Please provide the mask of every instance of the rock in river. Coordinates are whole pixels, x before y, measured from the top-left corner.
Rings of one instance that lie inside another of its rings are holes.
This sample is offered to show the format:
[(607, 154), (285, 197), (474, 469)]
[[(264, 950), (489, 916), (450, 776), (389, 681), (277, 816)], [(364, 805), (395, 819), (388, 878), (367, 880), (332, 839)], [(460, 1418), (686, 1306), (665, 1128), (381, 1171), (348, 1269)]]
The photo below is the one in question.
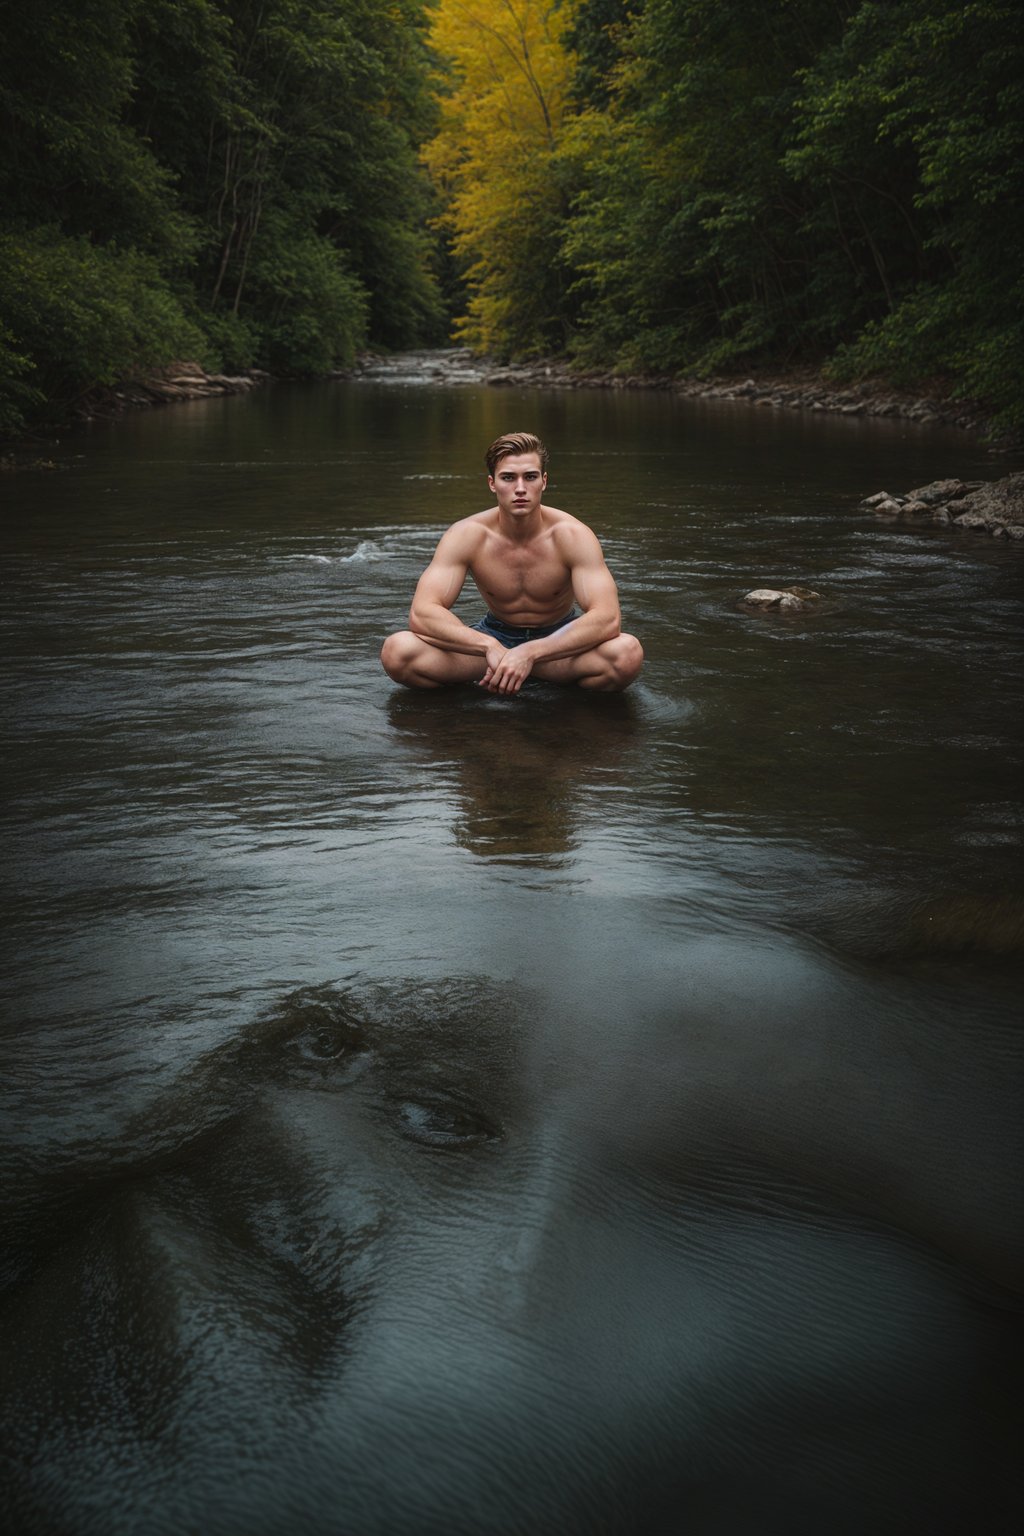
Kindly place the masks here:
[(965, 482), (956, 478), (945, 478), (895, 496), (886, 491), (878, 492), (864, 499), (860, 505), (871, 510), (878, 516), (896, 518), (909, 522), (953, 526), (965, 531), (987, 533), (994, 537), (1024, 542), (1024, 472), (1016, 472), (996, 481), (979, 481)]
[(820, 594), (804, 587), (796, 586), (782, 589), (763, 588), (755, 589), (747, 593), (741, 601), (741, 606), (762, 610), (775, 610), (787, 612), (801, 611), (813, 602), (820, 600)]

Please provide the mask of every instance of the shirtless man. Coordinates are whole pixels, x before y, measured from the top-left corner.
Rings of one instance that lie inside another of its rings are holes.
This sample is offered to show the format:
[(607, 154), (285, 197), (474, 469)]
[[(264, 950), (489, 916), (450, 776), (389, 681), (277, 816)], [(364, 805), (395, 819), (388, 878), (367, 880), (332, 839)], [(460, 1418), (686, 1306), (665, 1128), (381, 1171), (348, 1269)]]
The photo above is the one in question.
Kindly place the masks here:
[[(487, 451), (488, 483), (498, 505), (456, 522), (444, 535), (417, 586), (410, 611), (409, 630), (389, 635), (380, 653), (384, 669), (393, 680), (413, 688), (434, 688), (457, 683), (478, 683), (494, 693), (515, 695), (531, 675), (546, 681), (608, 691), (625, 689), (642, 670), (643, 652), (638, 639), (621, 631), (617, 589), (595, 534), (575, 517), (541, 503), (547, 480), (547, 450), (536, 435), (512, 432), (497, 439)], [(450, 612), (469, 572), (490, 611), (471, 627)]]

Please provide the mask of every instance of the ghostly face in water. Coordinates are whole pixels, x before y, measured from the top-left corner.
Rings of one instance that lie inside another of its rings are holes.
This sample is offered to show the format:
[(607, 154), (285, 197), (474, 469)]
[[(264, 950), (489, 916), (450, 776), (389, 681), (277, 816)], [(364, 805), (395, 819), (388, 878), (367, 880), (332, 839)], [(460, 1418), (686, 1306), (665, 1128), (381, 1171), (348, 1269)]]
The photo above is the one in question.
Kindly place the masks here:
[[(58, 1232), (43, 1212), (37, 1245), (23, 1232), (24, 1275), (6, 1302), (5, 1422), (12, 1427), (7, 1497), (11, 1530), (274, 1532), (708, 1531), (717, 1533), (941, 1530), (999, 1484), (1000, 1316), (990, 1308), (1005, 1277), (1005, 1177), (963, 1157), (948, 1129), (950, 1037), (914, 1059), (865, 1015), (847, 1016), (835, 977), (807, 955), (761, 957), (714, 939), (691, 948), (671, 988), (615, 999), (572, 979), (560, 998), (473, 978), (433, 983), (332, 985), (284, 997), (236, 1046), (213, 1054), (147, 1126), (127, 1127), (123, 1168), (52, 1193), (64, 1212)], [(1000, 1102), (982, 1030), (961, 1083), (961, 1111)]]

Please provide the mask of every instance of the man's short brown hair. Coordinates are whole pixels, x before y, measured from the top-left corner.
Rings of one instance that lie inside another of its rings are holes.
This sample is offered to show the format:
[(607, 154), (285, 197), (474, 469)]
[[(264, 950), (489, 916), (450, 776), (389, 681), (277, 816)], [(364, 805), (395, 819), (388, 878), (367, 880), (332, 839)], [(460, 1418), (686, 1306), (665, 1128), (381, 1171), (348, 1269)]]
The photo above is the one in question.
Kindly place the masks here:
[(504, 457), (535, 453), (539, 455), (542, 472), (546, 473), (548, 460), (548, 451), (543, 442), (535, 434), (524, 432), (515, 432), (502, 435), (491, 444), (486, 453), (486, 462), (489, 475), (493, 478), (498, 464)]

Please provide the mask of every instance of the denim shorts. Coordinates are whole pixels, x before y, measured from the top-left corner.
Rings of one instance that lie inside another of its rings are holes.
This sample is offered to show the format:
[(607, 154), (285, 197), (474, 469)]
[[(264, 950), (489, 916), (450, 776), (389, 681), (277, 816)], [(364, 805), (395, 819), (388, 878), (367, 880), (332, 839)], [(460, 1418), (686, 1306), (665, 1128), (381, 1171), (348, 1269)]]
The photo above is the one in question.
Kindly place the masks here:
[(489, 611), (479, 620), (470, 627), (491, 637), (507, 648), (512, 648), (531, 640), (547, 637), (563, 627), (579, 615), (575, 607), (565, 616), (554, 624), (527, 627), (507, 623)]

